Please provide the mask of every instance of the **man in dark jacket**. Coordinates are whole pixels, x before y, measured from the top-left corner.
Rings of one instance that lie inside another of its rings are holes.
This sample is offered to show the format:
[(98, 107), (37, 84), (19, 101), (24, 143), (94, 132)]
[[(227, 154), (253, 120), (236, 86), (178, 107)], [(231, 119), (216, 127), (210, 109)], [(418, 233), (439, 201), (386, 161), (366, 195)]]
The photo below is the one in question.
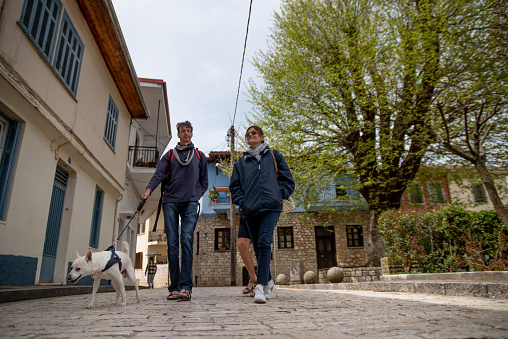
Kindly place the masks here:
[[(192, 285), (193, 237), (197, 219), (198, 201), (208, 189), (208, 180), (207, 163), (205, 155), (196, 149), (192, 143), (193, 129), (189, 120), (177, 124), (178, 137), (180, 141), (175, 148), (166, 153), (160, 160), (156, 171), (147, 186), (146, 192), (141, 196), (141, 200), (146, 200), (168, 173), (167, 183), (164, 191), (163, 206), (165, 230), (167, 236), (169, 269), (171, 282), (168, 288), (169, 292), (168, 300), (191, 300)], [(179, 242), (182, 247), (181, 268), (179, 257)], [(179, 217), (181, 221), (181, 237), (179, 240)]]

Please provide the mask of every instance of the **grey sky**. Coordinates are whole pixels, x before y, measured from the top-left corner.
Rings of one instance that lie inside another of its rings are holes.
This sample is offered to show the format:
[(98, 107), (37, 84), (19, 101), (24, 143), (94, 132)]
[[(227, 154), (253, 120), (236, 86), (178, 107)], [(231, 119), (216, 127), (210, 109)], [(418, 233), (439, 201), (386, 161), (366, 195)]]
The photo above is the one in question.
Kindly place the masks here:
[[(208, 154), (211, 150), (224, 150), (228, 149), (225, 139), (234, 111), (250, 2), (249, 0), (184, 0), (112, 0), (132, 60), (138, 77), (161, 79), (167, 82), (168, 96), (172, 128), (173, 132), (178, 121), (190, 120), (194, 128), (193, 141), (196, 147)], [(279, 11), (280, 0), (253, 0), (247, 45), (235, 125), (242, 133), (245, 126), (245, 115), (252, 109), (245, 96), (247, 79), (258, 77), (250, 62), (256, 51), (266, 50), (274, 11)], [(173, 148), (178, 140), (175, 134), (169, 145)]]

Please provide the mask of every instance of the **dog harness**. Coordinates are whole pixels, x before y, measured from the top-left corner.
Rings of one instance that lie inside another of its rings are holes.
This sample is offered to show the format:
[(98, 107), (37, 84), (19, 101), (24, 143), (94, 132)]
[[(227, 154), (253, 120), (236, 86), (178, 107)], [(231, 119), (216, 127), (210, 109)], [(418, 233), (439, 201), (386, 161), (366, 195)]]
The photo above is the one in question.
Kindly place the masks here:
[(105, 250), (107, 251), (112, 251), (111, 256), (106, 266), (101, 272), (103, 272), (107, 270), (115, 264), (118, 263), (119, 265), (119, 269), (121, 272), (122, 266), (121, 258), (115, 253), (114, 245), (112, 245)]

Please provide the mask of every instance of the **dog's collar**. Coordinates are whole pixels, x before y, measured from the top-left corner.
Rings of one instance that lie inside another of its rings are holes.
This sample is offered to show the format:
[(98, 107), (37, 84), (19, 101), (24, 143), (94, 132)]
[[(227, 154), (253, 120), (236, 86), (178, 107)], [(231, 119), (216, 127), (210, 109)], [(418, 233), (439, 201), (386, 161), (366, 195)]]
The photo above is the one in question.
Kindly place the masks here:
[(105, 250), (107, 251), (112, 251), (111, 256), (106, 266), (101, 272), (103, 272), (107, 270), (115, 264), (118, 263), (119, 269), (121, 272), (122, 264), (121, 259), (115, 251), (114, 246), (115, 245), (112, 245)]

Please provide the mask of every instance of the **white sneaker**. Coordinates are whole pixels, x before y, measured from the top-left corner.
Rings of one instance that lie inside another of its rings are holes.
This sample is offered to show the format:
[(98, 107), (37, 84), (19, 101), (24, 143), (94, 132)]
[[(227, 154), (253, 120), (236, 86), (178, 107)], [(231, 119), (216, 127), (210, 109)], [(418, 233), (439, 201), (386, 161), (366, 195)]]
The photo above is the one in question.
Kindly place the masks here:
[(273, 293), (275, 292), (276, 286), (274, 281), (272, 280), (270, 280), (266, 286), (264, 288), (264, 294), (266, 299), (269, 299), (273, 297)]
[(262, 285), (256, 285), (255, 289), (254, 290), (255, 293), (254, 298), (254, 302), (257, 303), (266, 303), (266, 300), (263, 287)]

